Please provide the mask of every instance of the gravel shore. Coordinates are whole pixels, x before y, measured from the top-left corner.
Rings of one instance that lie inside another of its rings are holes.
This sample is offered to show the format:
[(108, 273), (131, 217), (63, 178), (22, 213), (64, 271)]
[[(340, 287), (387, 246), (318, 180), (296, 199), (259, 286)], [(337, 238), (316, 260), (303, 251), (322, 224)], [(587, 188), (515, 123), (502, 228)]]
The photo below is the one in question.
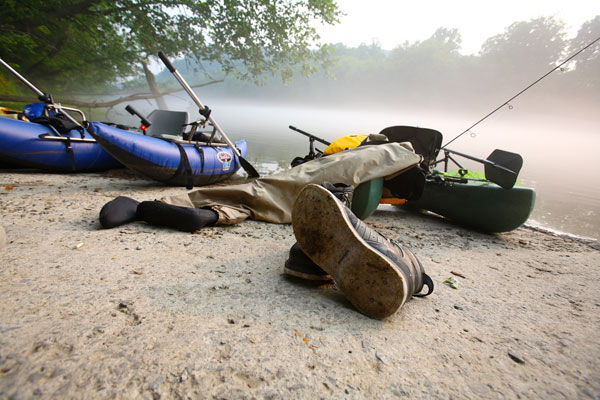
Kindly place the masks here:
[[(357, 312), (333, 285), (316, 285), (282, 275), (289, 248), (295, 241), (291, 226), (247, 221), (236, 226), (207, 228), (191, 235), (138, 222), (107, 230), (100, 229), (98, 214), (101, 207), (119, 194), (146, 201), (185, 192), (183, 188), (161, 186), (125, 170), (73, 175), (3, 170), (0, 174), (0, 222), (6, 233), (6, 244), (0, 251), (0, 398), (124, 398), (128, 399), (189, 398), (474, 398), (600, 398), (600, 248), (599, 243), (524, 227), (510, 233), (493, 235), (474, 232), (431, 215), (413, 213), (394, 206), (381, 206), (366, 222), (378, 231), (412, 249), (436, 284), (434, 294), (425, 298), (414, 298), (388, 320), (372, 320)], [(444, 283), (450, 277), (456, 281), (456, 289)]]

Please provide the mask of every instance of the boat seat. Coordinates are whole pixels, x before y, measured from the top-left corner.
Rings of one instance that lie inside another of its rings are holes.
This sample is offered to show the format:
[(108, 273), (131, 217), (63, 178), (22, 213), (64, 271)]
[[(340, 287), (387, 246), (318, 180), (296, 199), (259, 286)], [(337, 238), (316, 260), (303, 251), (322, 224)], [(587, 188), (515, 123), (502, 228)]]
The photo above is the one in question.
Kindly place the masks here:
[(151, 126), (146, 131), (147, 135), (155, 137), (161, 137), (161, 135), (173, 135), (180, 139), (182, 138), (182, 134), (185, 126), (188, 122), (188, 113), (183, 111), (155, 110), (148, 115), (147, 119), (151, 122)]
[(424, 160), (422, 164), (426, 169), (435, 162), (441, 147), (443, 136), (439, 131), (431, 129), (409, 126), (393, 126), (384, 129), (379, 133), (384, 135), (392, 142), (410, 142), (416, 154), (419, 154), (423, 156)]

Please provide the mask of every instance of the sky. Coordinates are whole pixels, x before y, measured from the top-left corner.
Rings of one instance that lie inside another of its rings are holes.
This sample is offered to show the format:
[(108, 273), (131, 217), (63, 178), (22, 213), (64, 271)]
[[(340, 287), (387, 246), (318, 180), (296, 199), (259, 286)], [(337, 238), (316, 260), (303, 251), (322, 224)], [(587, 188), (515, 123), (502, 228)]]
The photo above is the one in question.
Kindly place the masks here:
[(457, 28), (462, 36), (462, 54), (477, 54), (485, 40), (504, 31), (513, 22), (530, 20), (534, 18), (551, 16), (563, 20), (566, 24), (570, 37), (574, 37), (582, 23), (600, 14), (600, 0), (500, 0), (496, 1), (482, 0), (367, 0), (337, 0), (338, 7), (347, 15), (341, 18), (340, 24), (333, 26), (323, 26), (317, 29), (323, 43), (342, 43), (351, 47), (378, 42), (383, 49), (391, 49), (407, 41), (411, 43), (429, 38), (438, 27)]

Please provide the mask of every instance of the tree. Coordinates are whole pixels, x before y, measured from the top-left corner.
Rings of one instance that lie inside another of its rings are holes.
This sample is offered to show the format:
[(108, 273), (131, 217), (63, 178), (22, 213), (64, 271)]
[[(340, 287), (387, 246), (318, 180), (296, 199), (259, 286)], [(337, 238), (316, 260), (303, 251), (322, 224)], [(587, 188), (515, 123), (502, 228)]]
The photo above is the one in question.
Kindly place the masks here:
[(0, 57), (33, 82), (41, 82), (53, 88), (68, 87), (71, 82), (84, 83), (89, 87), (96, 83), (109, 81), (120, 75), (126, 75), (133, 72), (133, 65), (129, 62), (136, 54), (128, 49), (124, 38), (114, 26), (110, 19), (98, 17), (85, 8), (91, 5), (64, 0), (47, 1), (43, 0), (33, 0), (26, 2), (14, 0), (6, 0), (2, 7), (2, 17), (0, 21), (0, 40), (3, 44), (0, 48)]
[(325, 66), (329, 61), (329, 47), (321, 45), (314, 24), (337, 24), (340, 12), (333, 0), (143, 0), (31, 0), (27, 2), (6, 0), (0, 25), (0, 56), (33, 79), (63, 90), (72, 89), (83, 83), (111, 82), (118, 78), (144, 73), (154, 95), (158, 89), (148, 65), (161, 49), (170, 57), (187, 56), (197, 60), (219, 62), (226, 74), (232, 74), (239, 78), (260, 82), (262, 75), (279, 73), (283, 80), (292, 78), (295, 66), (299, 66), (303, 74), (313, 73), (318, 66)]
[(463, 56), (460, 55), (461, 36), (457, 29), (442, 28), (437, 29), (432, 36), (425, 40), (412, 43), (407, 42), (395, 48), (391, 54), (388, 74), (390, 82), (397, 82), (397, 86), (404, 92), (418, 93), (424, 99), (434, 100), (436, 95), (440, 92), (446, 91), (457, 83), (455, 76)]
[(501, 34), (492, 37), (484, 42), (481, 52), (482, 61), (490, 66), (495, 66), (509, 73), (530, 71), (534, 75), (546, 71), (555, 65), (560, 59), (566, 46), (565, 38), (566, 34), (564, 22), (555, 19), (551, 17), (541, 17), (527, 21), (514, 22)]
[(593, 45), (580, 54), (575, 61), (575, 70), (569, 73), (575, 78), (575, 85), (593, 90), (589, 92), (597, 94), (600, 87), (600, 42), (596, 40), (600, 37), (600, 16), (596, 16), (595, 18), (586, 22), (582, 25), (575, 38), (572, 39), (569, 44), (569, 51), (574, 52), (584, 48), (592, 42), (596, 41)]

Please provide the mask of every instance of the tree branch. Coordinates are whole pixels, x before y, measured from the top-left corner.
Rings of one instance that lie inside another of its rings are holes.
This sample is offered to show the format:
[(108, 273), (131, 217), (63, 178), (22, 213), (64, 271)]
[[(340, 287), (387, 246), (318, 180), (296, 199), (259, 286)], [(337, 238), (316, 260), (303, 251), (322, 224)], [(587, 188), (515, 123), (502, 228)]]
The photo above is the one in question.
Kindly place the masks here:
[[(184, 90), (181, 88), (174, 88), (155, 95), (147, 93), (140, 93), (122, 97), (110, 101), (100, 102), (87, 102), (79, 100), (63, 98), (60, 103), (62, 103), (78, 107), (103, 108), (109, 108), (121, 103), (132, 101), (157, 98)], [(29, 102), (33, 99), (31, 96), (27, 96), (4, 94), (0, 94), (0, 100), (4, 101), (23, 102)], [(196, 88), (208, 86), (212, 84), (220, 83), (225, 80), (214, 80), (204, 83), (190, 86)]]

